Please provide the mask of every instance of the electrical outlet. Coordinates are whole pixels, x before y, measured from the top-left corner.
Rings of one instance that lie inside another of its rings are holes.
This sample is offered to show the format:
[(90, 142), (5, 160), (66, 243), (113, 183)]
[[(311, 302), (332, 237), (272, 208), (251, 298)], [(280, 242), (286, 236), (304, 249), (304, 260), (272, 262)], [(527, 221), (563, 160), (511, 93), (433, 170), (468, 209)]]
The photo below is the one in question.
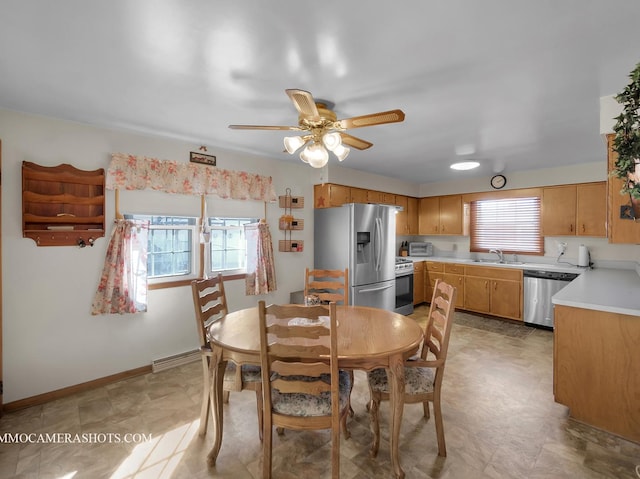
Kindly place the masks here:
[(563, 255), (565, 252), (567, 247), (567, 243), (565, 242), (558, 242), (557, 245), (558, 253), (559, 255)]

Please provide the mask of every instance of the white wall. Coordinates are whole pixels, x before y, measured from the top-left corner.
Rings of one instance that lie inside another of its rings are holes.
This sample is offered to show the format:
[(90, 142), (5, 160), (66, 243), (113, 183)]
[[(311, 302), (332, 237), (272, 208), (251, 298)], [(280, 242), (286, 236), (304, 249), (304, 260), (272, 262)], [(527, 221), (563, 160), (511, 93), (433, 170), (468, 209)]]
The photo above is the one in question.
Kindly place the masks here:
[[(88, 170), (108, 167), (111, 153), (121, 152), (160, 158), (188, 161), (189, 151), (196, 151), (200, 146), (170, 139), (99, 128), (91, 126), (0, 110), (0, 138), (2, 142), (2, 249), (4, 402), (10, 402), (150, 364), (152, 360), (194, 349), (198, 346), (190, 287), (183, 287), (150, 291), (147, 314), (90, 316), (90, 308), (103, 265), (108, 238), (99, 238), (93, 248), (61, 247), (37, 247), (34, 241), (21, 236), (21, 161), (29, 161), (48, 166), (66, 163)], [(305, 208), (296, 212), (296, 216), (305, 220), (305, 230), (293, 233), (293, 238), (305, 240), (305, 251), (301, 253), (277, 253), (277, 241), (285, 237), (276, 224), (282, 212), (277, 203), (267, 205), (267, 218), (274, 242), (278, 291), (267, 296), (244, 296), (244, 280), (227, 282), (230, 309), (234, 310), (255, 305), (258, 299), (276, 302), (289, 302), (289, 293), (303, 288), (304, 268), (313, 264), (313, 184), (319, 183), (318, 172), (302, 164), (279, 162), (253, 156), (222, 151), (208, 145), (210, 154), (216, 155), (220, 168), (273, 175), (276, 195), (284, 195), (288, 186), (294, 195), (305, 197)], [(198, 197), (184, 197), (155, 192), (121, 192), (121, 212), (165, 211), (199, 216), (200, 202)], [(208, 198), (209, 214), (229, 215), (251, 211), (261, 217), (264, 213), (264, 203), (231, 201)], [(106, 201), (107, 237), (114, 217), (114, 193), (108, 190)]]

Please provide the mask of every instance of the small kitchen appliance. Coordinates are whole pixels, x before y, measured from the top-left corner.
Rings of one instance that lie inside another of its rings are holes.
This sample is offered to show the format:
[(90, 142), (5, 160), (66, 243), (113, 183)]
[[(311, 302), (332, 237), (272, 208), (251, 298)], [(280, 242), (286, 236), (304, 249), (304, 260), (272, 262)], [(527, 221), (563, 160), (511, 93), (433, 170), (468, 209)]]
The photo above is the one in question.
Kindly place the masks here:
[(433, 244), (429, 242), (409, 242), (409, 256), (415, 256), (422, 257), (433, 256)]
[(578, 266), (583, 267), (589, 267), (590, 265), (590, 254), (588, 249), (585, 245), (581, 244), (579, 247), (578, 256)]

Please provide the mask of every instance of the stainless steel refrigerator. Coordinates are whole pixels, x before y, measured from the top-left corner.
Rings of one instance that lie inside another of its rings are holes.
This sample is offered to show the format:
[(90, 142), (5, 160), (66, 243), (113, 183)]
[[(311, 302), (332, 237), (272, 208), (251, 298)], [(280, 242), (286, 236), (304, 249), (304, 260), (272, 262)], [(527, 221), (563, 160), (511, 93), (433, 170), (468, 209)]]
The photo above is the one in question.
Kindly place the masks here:
[(349, 304), (375, 307), (391, 311), (395, 310), (395, 241), (396, 207), (387, 205), (349, 203), (340, 207), (314, 209), (314, 269), (340, 269), (349, 268)]

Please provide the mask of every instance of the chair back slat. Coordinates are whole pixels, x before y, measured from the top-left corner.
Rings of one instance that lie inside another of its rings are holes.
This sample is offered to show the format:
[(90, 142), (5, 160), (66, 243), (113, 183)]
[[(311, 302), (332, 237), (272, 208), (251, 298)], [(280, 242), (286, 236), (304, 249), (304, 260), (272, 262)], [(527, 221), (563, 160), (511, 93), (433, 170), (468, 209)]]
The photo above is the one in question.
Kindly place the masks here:
[[(299, 367), (296, 363), (292, 365), (290, 362), (276, 360), (272, 362), (272, 372), (285, 376), (293, 376), (299, 373)], [(306, 365), (305, 372), (310, 376), (319, 376), (322, 374), (330, 374), (330, 366), (325, 363), (307, 363)]]
[(272, 334), (279, 338), (300, 338), (317, 339), (324, 336), (328, 337), (329, 333), (327, 327), (324, 325), (312, 326), (292, 326), (279, 324), (275, 324), (268, 327), (269, 334)]
[(295, 393), (302, 394), (319, 395), (324, 392), (331, 392), (331, 385), (322, 381), (307, 381), (285, 380), (277, 379), (272, 381), (271, 386), (273, 389), (277, 389), (280, 393), (287, 394)]
[[(282, 358), (286, 358), (290, 360), (315, 359), (322, 356), (329, 357), (330, 353), (329, 348), (323, 345), (293, 344), (274, 343), (269, 347), (269, 351), (272, 356)], [(299, 339), (309, 339), (305, 336)], [(291, 336), (287, 336), (286, 338), (280, 338), (282, 339), (291, 338)]]

